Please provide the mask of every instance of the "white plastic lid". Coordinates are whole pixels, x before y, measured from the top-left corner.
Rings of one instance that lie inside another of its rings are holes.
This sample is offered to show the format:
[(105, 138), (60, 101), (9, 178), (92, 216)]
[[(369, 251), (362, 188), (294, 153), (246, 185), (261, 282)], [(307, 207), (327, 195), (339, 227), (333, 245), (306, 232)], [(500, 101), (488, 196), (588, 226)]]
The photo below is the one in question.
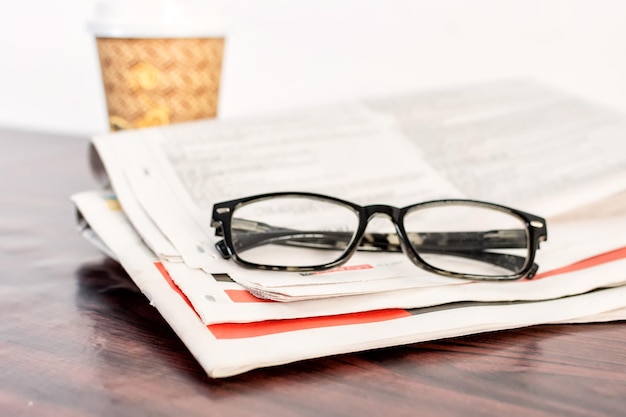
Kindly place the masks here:
[(224, 37), (228, 25), (225, 19), (210, 0), (98, 0), (96, 4), (94, 16), (88, 26), (96, 37), (129, 38), (159, 38), (204, 37)]

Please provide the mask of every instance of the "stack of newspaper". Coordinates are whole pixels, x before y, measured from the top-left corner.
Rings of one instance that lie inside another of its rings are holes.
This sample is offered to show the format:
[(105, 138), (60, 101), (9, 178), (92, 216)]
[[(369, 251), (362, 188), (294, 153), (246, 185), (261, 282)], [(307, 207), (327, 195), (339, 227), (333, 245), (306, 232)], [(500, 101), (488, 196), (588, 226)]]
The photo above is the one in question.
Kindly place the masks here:
[[(626, 122), (620, 115), (533, 82), (514, 81), (342, 103), (265, 116), (203, 121), (102, 135), (93, 139), (93, 168), (112, 187), (71, 196), (78, 210), (80, 227), (85, 236), (122, 264), (136, 284), (169, 323), (211, 377), (225, 377), (256, 368), (322, 356), (536, 324), (626, 320), (626, 154), (623, 150)], [(504, 204), (548, 218), (548, 239), (537, 253), (538, 273), (534, 279), (511, 282), (476, 282), (437, 276), (420, 270), (402, 253), (358, 253), (347, 265), (324, 273), (306, 274), (249, 270), (221, 257), (213, 246), (218, 239), (211, 225), (211, 209), (216, 202), (275, 191), (307, 191), (330, 195), (361, 204), (388, 204), (400, 207), (437, 198), (462, 197)]]

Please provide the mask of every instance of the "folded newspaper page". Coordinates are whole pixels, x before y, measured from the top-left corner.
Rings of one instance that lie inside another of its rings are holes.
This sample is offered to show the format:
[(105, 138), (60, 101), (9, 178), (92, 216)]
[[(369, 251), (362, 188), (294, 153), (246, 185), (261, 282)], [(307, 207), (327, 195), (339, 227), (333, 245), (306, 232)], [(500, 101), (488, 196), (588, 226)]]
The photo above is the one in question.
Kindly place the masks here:
[[(206, 324), (201, 319), (186, 295), (174, 282), (160, 260), (148, 249), (120, 209), (114, 197), (108, 193), (93, 191), (74, 195), (72, 199), (78, 208), (85, 227), (91, 227), (100, 240), (123, 266), (135, 283), (176, 332), (210, 377), (227, 377), (258, 368), (324, 356), (490, 331), (515, 328), (545, 323), (575, 323), (626, 320), (626, 286), (599, 289), (583, 294), (549, 300), (518, 302), (463, 302), (446, 304), (425, 308), (391, 308), (353, 313), (240, 323), (229, 322)], [(297, 303), (276, 303), (290, 306)], [(237, 290), (236, 284), (229, 289)]]
[[(626, 318), (624, 295), (626, 276), (626, 235), (615, 231), (626, 231), (626, 207), (598, 217), (588, 206), (626, 189), (626, 154), (617, 151), (626, 132), (626, 123), (620, 115), (533, 82), (513, 81), (424, 93), (343, 103), (273, 115), (225, 120), (211, 120), (109, 134), (94, 138), (93, 167), (100, 166), (114, 192), (85, 192), (72, 197), (80, 213), (82, 234), (119, 262), (184, 341), (210, 376), (218, 377), (236, 374), (250, 369), (321, 356), (486, 331), (546, 323), (621, 320)], [(471, 198), (503, 204), (548, 217), (549, 240), (542, 243), (536, 261), (541, 267), (534, 279), (504, 283), (476, 282), (441, 277), (422, 271), (400, 253), (358, 253), (346, 266), (314, 275), (247, 270), (220, 256), (214, 246), (218, 238), (210, 224), (213, 204), (226, 200), (275, 191), (306, 191), (335, 196), (361, 205), (382, 204), (402, 206), (439, 198)], [(570, 215), (581, 209), (583, 216)]]

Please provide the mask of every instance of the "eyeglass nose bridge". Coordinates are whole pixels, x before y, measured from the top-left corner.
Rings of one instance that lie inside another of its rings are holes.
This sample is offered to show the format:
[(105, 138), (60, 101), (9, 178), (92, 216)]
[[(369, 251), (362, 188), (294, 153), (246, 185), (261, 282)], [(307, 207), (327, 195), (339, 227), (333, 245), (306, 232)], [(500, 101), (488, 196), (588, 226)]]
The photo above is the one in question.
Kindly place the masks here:
[(403, 253), (409, 257), (411, 261), (418, 265), (422, 265), (423, 264), (416, 255), (414, 251), (410, 246), (406, 233), (402, 224), (402, 210), (398, 207), (387, 205), (371, 205), (363, 207), (365, 215), (365, 222), (364, 231), (366, 228), (370, 221), (377, 215), (381, 214), (388, 218), (392, 223), (394, 227), (398, 241), (393, 244), (398, 245)]
[(380, 215), (389, 219), (394, 227), (398, 242), (393, 243), (396, 247), (399, 243), (403, 251), (407, 253), (406, 242), (401, 223), (401, 209), (388, 205), (371, 205), (363, 207), (363, 212), (364, 218), (362, 222), (362, 229), (361, 231), (364, 235), (372, 219)]
[(401, 244), (404, 245), (403, 238), (402, 227), (400, 223), (401, 217), (401, 210), (396, 207), (388, 205), (371, 205), (363, 207), (365, 217), (363, 223), (364, 223), (363, 230), (364, 233), (367, 227), (372, 219), (378, 215), (382, 215), (388, 218), (392, 223), (397, 234)]
[(375, 205), (371, 205), (363, 207), (365, 213), (365, 217), (367, 221), (368, 221), (377, 214), (383, 214), (389, 217), (394, 223), (394, 224), (398, 222), (400, 217), (400, 209), (396, 207), (388, 205), (382, 205), (379, 204)]

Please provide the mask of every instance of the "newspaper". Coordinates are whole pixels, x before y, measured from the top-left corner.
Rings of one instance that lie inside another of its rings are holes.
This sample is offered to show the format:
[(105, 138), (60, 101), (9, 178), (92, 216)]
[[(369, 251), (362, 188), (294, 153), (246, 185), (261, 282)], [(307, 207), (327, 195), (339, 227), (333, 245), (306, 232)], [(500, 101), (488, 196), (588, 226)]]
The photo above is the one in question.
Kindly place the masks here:
[[(583, 294), (549, 300), (528, 302), (454, 303), (419, 309), (392, 308), (326, 316), (238, 323), (233, 322), (205, 324), (197, 314), (186, 295), (176, 286), (158, 258), (144, 244), (121, 210), (110, 204), (112, 196), (94, 191), (77, 194), (72, 197), (86, 221), (83, 225), (90, 225), (123, 265), (137, 285), (173, 328), (210, 377), (227, 377), (256, 368), (329, 355), (489, 331), (521, 327), (544, 323), (574, 323), (626, 320), (626, 286), (600, 289)], [(236, 283), (227, 288), (237, 290)]]
[[(566, 213), (626, 189), (626, 154), (618, 151), (626, 126), (620, 115), (534, 83), (515, 81), (443, 91), (360, 101), (247, 119), (211, 120), (100, 136), (92, 140), (115, 194), (87, 192), (72, 197), (82, 216), (83, 233), (120, 261), (133, 279), (173, 327), (211, 376), (227, 376), (258, 367), (325, 355), (478, 332), (553, 322), (622, 320), (626, 314), (623, 292), (626, 279), (626, 232), (626, 206), (607, 217), (588, 215), (568, 218)], [(422, 271), (400, 254), (358, 254), (345, 269), (307, 276), (245, 270), (217, 255), (210, 219), (213, 204), (227, 199), (274, 191), (310, 191), (336, 196), (362, 204), (380, 203), (401, 206), (435, 198), (466, 197), (509, 205), (548, 217), (549, 239), (538, 252), (539, 274), (535, 279), (508, 283), (470, 282), (435, 276)], [(286, 345), (276, 351), (274, 343)]]

